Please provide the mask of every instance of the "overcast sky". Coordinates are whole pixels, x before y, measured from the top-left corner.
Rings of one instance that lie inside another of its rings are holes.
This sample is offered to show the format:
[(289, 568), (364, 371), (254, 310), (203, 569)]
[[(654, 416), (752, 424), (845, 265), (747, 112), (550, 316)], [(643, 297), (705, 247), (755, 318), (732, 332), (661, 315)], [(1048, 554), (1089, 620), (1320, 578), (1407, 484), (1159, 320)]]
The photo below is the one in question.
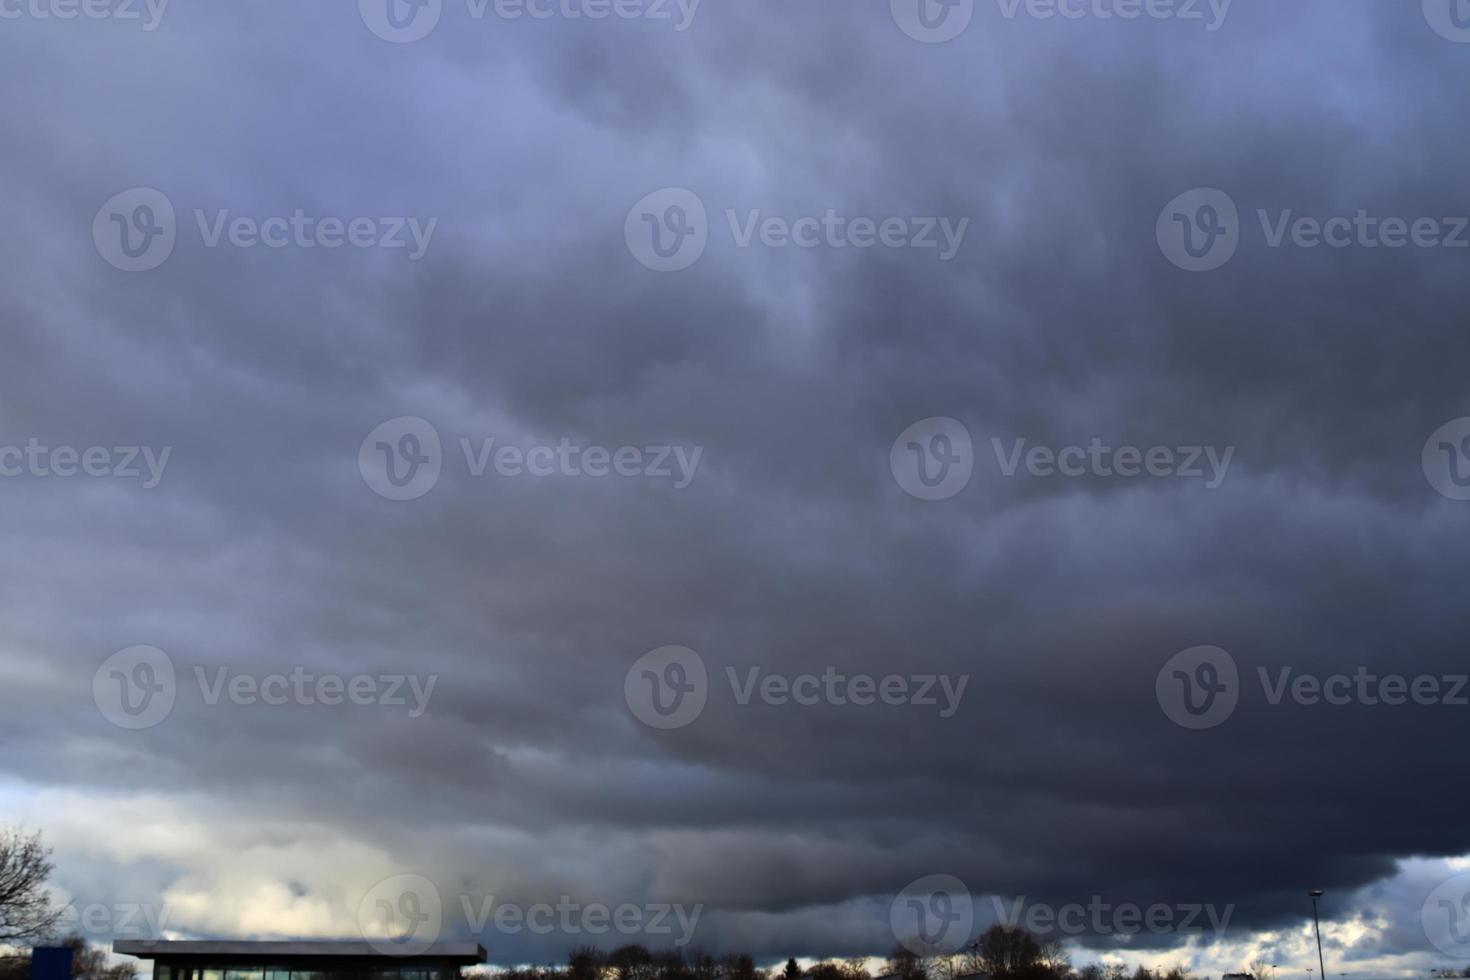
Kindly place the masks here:
[[(1470, 230), (1470, 13), (1444, 0), (1067, 0), (1063, 7), (1006, 0), (704, 0), (366, 1), (0, 0), (0, 500), (0, 821), (42, 829), (55, 850), (58, 895), (98, 911), (84, 932), (105, 943), (152, 915), (172, 938), (322, 937), (371, 933), (380, 897), (405, 915), (430, 903), (442, 938), (478, 938), (496, 963), (555, 959), (580, 942), (696, 945), (770, 958), (884, 954), (901, 934), (911, 890), (937, 915), (933, 874), (977, 930), (1013, 908), (1111, 907), (1069, 934), (1080, 962), (1103, 954), (1221, 974), (1260, 956), (1299, 977), (1315, 962), (1307, 888), (1321, 887), (1328, 972), (1387, 977), (1470, 963), (1470, 822), (1465, 819), (1470, 493)], [(597, 904), (698, 914), (689, 927), (594, 930)], [(479, 915), (489, 906), (576, 905), (549, 933)], [(1165, 928), (1120, 938), (1118, 905), (1167, 908)]]

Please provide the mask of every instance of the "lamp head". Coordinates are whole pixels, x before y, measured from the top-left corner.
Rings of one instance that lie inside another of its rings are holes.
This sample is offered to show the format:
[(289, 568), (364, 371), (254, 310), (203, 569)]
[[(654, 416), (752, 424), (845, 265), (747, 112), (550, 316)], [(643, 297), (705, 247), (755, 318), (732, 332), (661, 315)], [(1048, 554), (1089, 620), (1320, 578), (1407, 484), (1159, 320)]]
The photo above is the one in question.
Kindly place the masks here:
[(1308, 892), (1309, 897), (1316, 899), (1321, 897), (1326, 893), (1321, 889), (1314, 889)]

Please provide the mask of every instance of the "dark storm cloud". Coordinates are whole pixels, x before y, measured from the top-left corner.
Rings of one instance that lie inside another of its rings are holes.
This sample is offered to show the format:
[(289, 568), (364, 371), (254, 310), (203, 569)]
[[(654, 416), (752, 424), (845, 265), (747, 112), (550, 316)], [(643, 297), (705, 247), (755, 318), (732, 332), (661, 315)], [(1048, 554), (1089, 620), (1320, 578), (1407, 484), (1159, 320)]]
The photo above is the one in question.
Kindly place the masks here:
[[(455, 3), (425, 41), (390, 45), (367, 32), (352, 5), (213, 9), (176, 0), (156, 33), (108, 23), (6, 22), (0, 164), (6, 177), (4, 443), (173, 446), (161, 486), (8, 479), (5, 662), (18, 664), (0, 726), (9, 776), (38, 790), (171, 795), (266, 848), (330, 837), (379, 849), (444, 890), (534, 900), (705, 902), (701, 942), (768, 955), (882, 953), (890, 943), (887, 897), (925, 873), (957, 874), (977, 896), (1026, 894), (1033, 901), (1233, 902), (1232, 939), (1300, 922), (1304, 885), (1329, 887), (1328, 915), (1354, 915), (1343, 895), (1393, 874), (1399, 859), (1470, 851), (1458, 806), (1414, 806), (1427, 796), (1455, 800), (1463, 708), (1269, 705), (1255, 671), (1444, 674), (1462, 670), (1465, 512), (1426, 485), (1418, 457), (1429, 432), (1467, 410), (1464, 253), (1448, 249), (1269, 249), (1254, 213), (1470, 215), (1462, 171), (1468, 47), (1436, 38), (1412, 4), (1236, 4), (1219, 32), (1180, 22), (1035, 21), (979, 3), (970, 31), (944, 46), (907, 39), (882, 7), (704, 3), (687, 33), (655, 22), (474, 21)], [(366, 709), (207, 705), (193, 686), (194, 668), (259, 674), (300, 665), (319, 672), (407, 672), (439, 678), (424, 717)], [(694, 481), (469, 478), (458, 438), (703, 447)], [(1225, 483), (1001, 477), (990, 440), (1083, 446), (1095, 436), (1112, 444), (1236, 447)], [(438, 218), (429, 252), (202, 248), (193, 211)], [(737, 704), (724, 670), (819, 674), (830, 665), (845, 673), (971, 675), (953, 718), (911, 708)], [(724, 214), (819, 215), (967, 217), (961, 251), (736, 248)], [(976, 478), (959, 498), (929, 504), (904, 495), (888, 470), (888, 447), (909, 424), (935, 414), (961, 419), (976, 438)], [(661, 733), (638, 724), (623, 701), (624, 672), (645, 651), (674, 642), (699, 650), (713, 675), (710, 705), (689, 727)], [(1234, 261), (1212, 274), (1184, 274), (1161, 255), (1153, 225), (1164, 203), (1195, 186), (1224, 188), (1241, 208), (1244, 238)], [(109, 653), (139, 643), (168, 651), (186, 689), (166, 723), (121, 733), (91, 703), (91, 674)], [(89, 236), (98, 206), (134, 185), (163, 189), (180, 213), (177, 252), (158, 270), (129, 276), (101, 261)], [(1155, 703), (1154, 678), (1172, 653), (1203, 643), (1230, 650), (1246, 682), (1240, 710), (1219, 729), (1183, 731)], [(363, 485), (356, 451), (374, 425), (404, 414), (428, 418), (445, 442), (445, 476), (422, 500), (387, 502)], [(689, 187), (709, 208), (709, 251), (686, 272), (650, 273), (624, 248), (623, 222), (635, 200), (663, 186)], [(554, 957), (568, 940), (495, 935), (497, 959)], [(195, 853), (171, 858), (180, 881), (231, 882)], [(1393, 949), (1413, 952), (1417, 896), (1403, 891)], [(313, 867), (307, 898), (334, 887), (330, 868)], [(280, 928), (242, 912), (235, 929)]]

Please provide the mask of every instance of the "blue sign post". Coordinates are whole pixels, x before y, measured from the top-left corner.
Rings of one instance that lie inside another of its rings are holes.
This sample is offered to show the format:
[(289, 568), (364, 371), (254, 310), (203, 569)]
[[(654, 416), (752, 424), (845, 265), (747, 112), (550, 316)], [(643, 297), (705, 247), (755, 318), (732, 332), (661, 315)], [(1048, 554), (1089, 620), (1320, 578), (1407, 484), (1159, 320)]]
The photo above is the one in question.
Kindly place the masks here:
[(71, 980), (72, 971), (73, 949), (69, 947), (37, 947), (32, 950), (31, 961), (30, 980)]

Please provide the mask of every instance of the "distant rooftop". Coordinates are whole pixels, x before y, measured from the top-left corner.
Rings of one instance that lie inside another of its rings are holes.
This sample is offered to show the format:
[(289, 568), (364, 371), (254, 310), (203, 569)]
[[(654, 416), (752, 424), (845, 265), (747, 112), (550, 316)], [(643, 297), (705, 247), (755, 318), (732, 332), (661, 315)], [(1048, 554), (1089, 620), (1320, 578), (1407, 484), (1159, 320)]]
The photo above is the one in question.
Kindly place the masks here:
[(399, 956), (386, 951), (387, 943), (374, 944), (362, 941), (185, 941), (122, 940), (112, 944), (115, 953), (150, 959), (185, 957), (237, 961), (296, 961), (306, 958), (369, 959), (385, 958), (447, 961), (467, 965), (483, 963), (487, 952), (476, 942), (437, 942), (411, 956)]

